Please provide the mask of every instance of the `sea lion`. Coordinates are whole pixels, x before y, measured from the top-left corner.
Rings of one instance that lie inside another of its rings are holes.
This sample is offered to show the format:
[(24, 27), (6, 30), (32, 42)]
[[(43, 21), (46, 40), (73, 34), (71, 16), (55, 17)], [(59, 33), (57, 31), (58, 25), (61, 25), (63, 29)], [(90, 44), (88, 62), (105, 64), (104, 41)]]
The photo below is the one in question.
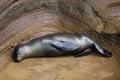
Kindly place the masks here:
[(55, 34), (50, 34), (40, 37), (34, 39), (24, 44), (19, 45), (18, 44), (15, 48), (13, 52), (12, 57), (15, 62), (19, 62), (26, 58), (35, 57), (54, 57), (66, 55), (74, 55), (76, 57), (82, 56), (88, 54), (90, 54), (94, 48), (101, 54), (104, 56), (108, 57), (113, 56), (111, 55), (113, 54), (108, 51), (102, 48), (92, 40), (89, 38), (85, 36), (79, 34), (67, 33), (53, 33)]

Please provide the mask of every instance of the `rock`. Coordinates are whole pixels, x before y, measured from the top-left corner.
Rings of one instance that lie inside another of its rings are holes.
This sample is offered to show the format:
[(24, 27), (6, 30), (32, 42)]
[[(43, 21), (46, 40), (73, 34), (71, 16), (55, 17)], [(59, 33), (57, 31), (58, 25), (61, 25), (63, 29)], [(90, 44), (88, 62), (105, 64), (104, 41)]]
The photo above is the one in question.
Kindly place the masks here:
[[(119, 61), (120, 56), (119, 52), (120, 46), (120, 12), (120, 1), (118, 0), (64, 0), (0, 0), (0, 56), (0, 74), (1, 79), (5, 80), (8, 78), (11, 80), (26, 80), (30, 79), (30, 76), (32, 76), (31, 80), (35, 80), (33, 79), (40, 80), (53, 80), (53, 79), (60, 80), (77, 80), (81, 79), (88, 80), (86, 79), (93, 80), (114, 80), (112, 79), (118, 80), (120, 79), (119, 75), (120, 69), (119, 71), (120, 64), (119, 66), (120, 60)], [(83, 34), (91, 38), (97, 42), (99, 44), (105, 48), (113, 53), (113, 57), (111, 58), (104, 58), (97, 55), (94, 55), (77, 58), (66, 57), (51, 59), (47, 58), (39, 59), (30, 59), (24, 61), (19, 64), (15, 64), (11, 59), (11, 57), (12, 51), (15, 45), (26, 42), (36, 37), (52, 33), (56, 33), (57, 32), (61, 32), (78, 33)], [(95, 74), (90, 74), (93, 73), (96, 72)], [(24, 77), (23, 73), (25, 73)]]

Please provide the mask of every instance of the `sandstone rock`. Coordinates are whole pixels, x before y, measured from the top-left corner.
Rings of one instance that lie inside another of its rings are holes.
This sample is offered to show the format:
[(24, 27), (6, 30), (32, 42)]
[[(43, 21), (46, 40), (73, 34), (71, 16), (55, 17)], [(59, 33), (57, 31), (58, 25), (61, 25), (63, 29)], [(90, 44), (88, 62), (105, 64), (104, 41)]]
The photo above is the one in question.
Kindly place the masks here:
[[(119, 61), (120, 55), (119, 53), (120, 45), (120, 2), (119, 0), (0, 0), (0, 56), (0, 78), (3, 80), (8, 80), (6, 79), (15, 80), (29, 80), (31, 76), (31, 80), (54, 80), (52, 79), (59, 80), (94, 80), (120, 80), (119, 74), (120, 70), (119, 67), (120, 59)], [(12, 50), (16, 44), (23, 43), (28, 41), (36, 37), (52, 33), (56, 33), (57, 32), (61, 32), (78, 33), (83, 34), (93, 39), (99, 44), (113, 53), (113, 57), (111, 58), (105, 58), (101, 57), (98, 55), (92, 55), (78, 58), (66, 57), (51, 59), (47, 58), (37, 59), (29, 59), (22, 62), (18, 64), (15, 64), (11, 59)]]

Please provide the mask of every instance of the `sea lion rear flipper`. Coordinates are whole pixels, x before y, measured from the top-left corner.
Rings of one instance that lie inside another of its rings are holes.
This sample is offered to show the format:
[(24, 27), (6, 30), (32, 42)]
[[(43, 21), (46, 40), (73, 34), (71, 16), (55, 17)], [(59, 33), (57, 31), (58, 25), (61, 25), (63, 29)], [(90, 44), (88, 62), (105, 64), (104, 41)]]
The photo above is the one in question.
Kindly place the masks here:
[(80, 48), (80, 45), (77, 44), (73, 42), (69, 41), (54, 41), (52, 45), (54, 47), (60, 50), (65, 51), (72, 51), (76, 50)]
[(94, 43), (94, 45), (98, 52), (99, 51), (103, 56), (110, 57), (112, 56), (112, 53), (103, 48), (101, 48), (98, 44)]
[(74, 55), (74, 57), (78, 57), (90, 54), (91, 52), (92, 54), (92, 48), (89, 48), (85, 50), (81, 53)]

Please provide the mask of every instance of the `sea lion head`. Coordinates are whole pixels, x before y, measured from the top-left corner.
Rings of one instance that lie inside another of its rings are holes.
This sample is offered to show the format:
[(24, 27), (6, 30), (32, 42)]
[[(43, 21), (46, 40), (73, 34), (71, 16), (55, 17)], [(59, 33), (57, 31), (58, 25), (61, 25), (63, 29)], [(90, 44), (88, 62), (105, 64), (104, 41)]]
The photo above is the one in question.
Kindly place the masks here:
[(28, 46), (21, 45), (17, 45), (14, 49), (12, 56), (12, 57), (15, 62), (19, 62), (23, 60), (25, 57), (26, 59), (27, 53), (31, 52), (30, 51), (30, 47)]

